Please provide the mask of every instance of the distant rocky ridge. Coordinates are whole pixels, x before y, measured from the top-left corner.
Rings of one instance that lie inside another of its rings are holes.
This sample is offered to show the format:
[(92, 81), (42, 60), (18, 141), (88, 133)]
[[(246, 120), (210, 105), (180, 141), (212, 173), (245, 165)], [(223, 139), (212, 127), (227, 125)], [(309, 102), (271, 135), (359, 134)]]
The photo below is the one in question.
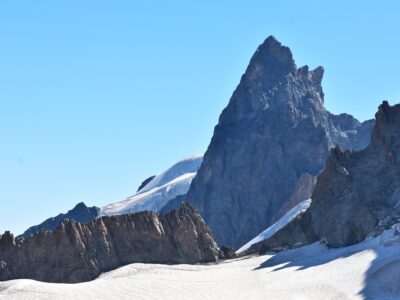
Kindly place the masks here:
[(338, 145), (344, 149), (360, 150), (365, 148), (369, 144), (370, 140), (371, 131), (374, 125), (375, 121), (374, 119), (368, 120), (364, 122), (360, 122), (352, 116), (348, 114), (344, 113), (337, 115), (332, 114), (328, 112), (329, 120), (331, 121), (333, 126), (330, 126), (329, 133), (332, 142), (331, 146)]
[(298, 203), (310, 197), (315, 185), (315, 178), (322, 171), (329, 154), (329, 150), (337, 144), (343, 148), (360, 150), (368, 145), (373, 120), (361, 123), (349, 114), (333, 115), (324, 108), (324, 94), (321, 86), (324, 70), (321, 66), (311, 71), (308, 66), (297, 68), (289, 48), (281, 45), (272, 35), (255, 52), (245, 73), (220, 117), (211, 142), (204, 157), (203, 163), (193, 181), (187, 194), (170, 201), (162, 210), (167, 211), (178, 206), (183, 200), (191, 203), (198, 209), (215, 234), (219, 243), (239, 247), (267, 228), (278, 218)]
[(68, 219), (78, 222), (85, 223), (90, 221), (98, 217), (100, 210), (100, 208), (94, 206), (92, 207), (88, 207), (82, 202), (76, 205), (73, 209), (64, 214), (60, 214), (55, 217), (50, 218), (38, 225), (33, 226), (26, 230), (20, 237), (27, 237), (37, 233), (42, 230), (46, 230), (53, 231), (57, 229), (63, 220)]
[(68, 220), (64, 220), (55, 232), (43, 231), (25, 239), (15, 238), (8, 232), (0, 236), (0, 280), (7, 280), (21, 278), (26, 278), (50, 282), (61, 282), (72, 283), (92, 280), (102, 273), (130, 263), (155, 263), (172, 264), (187, 263), (192, 264), (216, 261), (219, 253), (213, 235), (195, 208), (183, 203), (180, 208), (165, 215), (147, 211), (133, 214), (100, 218), (85, 224)]
[(87, 207), (84, 203), (80, 203), (71, 210), (64, 214), (60, 214), (55, 217), (52, 217), (37, 225), (31, 227), (18, 237), (26, 237), (44, 230), (53, 231), (57, 229), (63, 220), (68, 219), (84, 223), (88, 222), (102, 216), (125, 214), (148, 210), (158, 212), (169, 200), (174, 198), (178, 195), (185, 194), (188, 190), (192, 179), (195, 175), (202, 162), (202, 155), (194, 155), (181, 160), (157, 176), (152, 176), (144, 180), (140, 185), (137, 192), (132, 196), (124, 200), (106, 205), (102, 207)]
[(269, 239), (254, 246), (253, 250), (263, 252), (267, 250), (280, 250), (310, 243), (319, 240), (332, 247), (339, 247), (346, 246), (360, 242), (372, 233), (378, 234), (400, 220), (400, 108), (400, 104), (391, 106), (385, 100), (376, 114), (376, 123), (372, 132), (371, 141), (368, 147), (360, 151), (341, 150), (338, 146), (332, 149), (324, 170), (318, 178), (315, 190), (312, 196), (312, 203), (308, 211), (296, 219)]

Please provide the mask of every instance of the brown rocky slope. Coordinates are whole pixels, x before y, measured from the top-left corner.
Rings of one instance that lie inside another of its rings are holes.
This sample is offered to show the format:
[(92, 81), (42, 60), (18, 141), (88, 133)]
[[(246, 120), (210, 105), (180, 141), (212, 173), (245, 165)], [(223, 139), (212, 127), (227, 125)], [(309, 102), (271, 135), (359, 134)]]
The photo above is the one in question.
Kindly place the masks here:
[(0, 236), (0, 280), (7, 280), (21, 278), (26, 278), (50, 282), (59, 282), (72, 283), (92, 280), (102, 273), (130, 263), (155, 263), (172, 264), (187, 263), (191, 264), (217, 261), (218, 249), (212, 233), (195, 208), (183, 203), (180, 208), (167, 214), (160, 214), (147, 211), (133, 214), (100, 218), (85, 224), (64, 220), (55, 232), (43, 231), (26, 239), (16, 239), (8, 232)]

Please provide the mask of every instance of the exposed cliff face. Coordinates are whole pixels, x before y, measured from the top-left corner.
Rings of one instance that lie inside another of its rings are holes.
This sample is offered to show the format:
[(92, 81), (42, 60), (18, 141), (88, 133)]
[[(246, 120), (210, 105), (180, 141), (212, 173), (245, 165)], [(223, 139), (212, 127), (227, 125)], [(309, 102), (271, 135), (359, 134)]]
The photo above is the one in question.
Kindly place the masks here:
[(312, 203), (308, 211), (270, 239), (257, 246), (263, 251), (270, 249), (280, 249), (322, 240), (332, 247), (338, 247), (350, 245), (361, 241), (378, 228), (384, 229), (398, 219), (400, 198), (400, 105), (390, 106), (385, 100), (376, 114), (376, 124), (372, 132), (371, 141), (368, 147), (361, 151), (342, 150), (338, 147), (332, 149), (324, 170), (318, 179), (312, 198)]
[(181, 208), (164, 215), (151, 212), (142, 212), (134, 214), (100, 218), (86, 224), (77, 223), (73, 221), (63, 221), (59, 229), (53, 232), (42, 232), (25, 239), (16, 239), (8, 232), (0, 236), (0, 280), (6, 280), (20, 278), (27, 278), (51, 282), (64, 282), (71, 283), (92, 280), (102, 272), (107, 271), (126, 264), (138, 262), (145, 263), (163, 263), (167, 264), (213, 262), (218, 258), (218, 250), (213, 235), (196, 210), (188, 204), (182, 204)]
[[(324, 96), (321, 85), (324, 69), (320, 67), (310, 71), (307, 65), (299, 69), (295, 64), (290, 49), (282, 45), (273, 37), (269, 37), (257, 50), (230, 101), (222, 113), (201, 167), (186, 196), (179, 197), (166, 205), (164, 212), (176, 206), (184, 199), (197, 207), (221, 244), (228, 244), (237, 248), (251, 239), (270, 225), (274, 217), (292, 208), (290, 204), (306, 199), (296, 199), (303, 176), (316, 177), (323, 168), (331, 147), (338, 143), (345, 148), (351, 147), (359, 149), (368, 145), (371, 122), (361, 123), (349, 115), (335, 116), (326, 111), (323, 105)], [(311, 179), (303, 188), (305, 194), (315, 188)]]
[(391, 107), (385, 102), (380, 106), (376, 116), (376, 125), (372, 131), (371, 142), (367, 148), (358, 152), (342, 151), (338, 148), (332, 150), (324, 171), (319, 178), (312, 198), (313, 202), (310, 209), (314, 229), (319, 238), (325, 238), (328, 244), (335, 247), (348, 245), (362, 241), (377, 225), (379, 221), (392, 211), (393, 205), (390, 201), (400, 185), (400, 163), (398, 159), (400, 152), (400, 105)]
[(38, 225), (33, 226), (26, 230), (20, 237), (27, 237), (37, 233), (43, 230), (48, 230), (52, 231), (57, 229), (63, 220), (68, 219), (73, 220), (77, 222), (85, 223), (93, 220), (98, 217), (101, 208), (95, 207), (88, 207), (83, 203), (79, 203), (71, 210), (64, 214), (60, 214), (55, 217), (50, 218)]

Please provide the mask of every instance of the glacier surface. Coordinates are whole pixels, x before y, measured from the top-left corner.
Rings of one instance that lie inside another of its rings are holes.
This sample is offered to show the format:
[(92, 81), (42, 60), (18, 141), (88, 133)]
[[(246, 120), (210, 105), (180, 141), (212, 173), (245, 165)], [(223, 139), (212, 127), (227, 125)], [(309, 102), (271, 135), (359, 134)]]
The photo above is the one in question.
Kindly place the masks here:
[(178, 162), (154, 178), (138, 192), (132, 196), (122, 201), (106, 205), (101, 208), (99, 216), (105, 216), (125, 214), (148, 210), (157, 212), (172, 199), (179, 195), (186, 194), (190, 186), (192, 180), (195, 176), (203, 160), (203, 155), (195, 155), (186, 158)]

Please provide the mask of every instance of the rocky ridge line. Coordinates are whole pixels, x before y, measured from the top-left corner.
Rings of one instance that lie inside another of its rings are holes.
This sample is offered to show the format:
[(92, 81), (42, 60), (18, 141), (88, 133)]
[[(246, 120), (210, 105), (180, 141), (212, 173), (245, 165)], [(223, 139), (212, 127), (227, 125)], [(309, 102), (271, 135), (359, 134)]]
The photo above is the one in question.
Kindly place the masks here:
[(350, 245), (360, 242), (370, 235), (377, 235), (398, 221), (400, 213), (400, 104), (391, 106), (384, 100), (376, 114), (376, 122), (371, 135), (371, 141), (367, 148), (360, 151), (341, 150), (339, 146), (332, 149), (324, 170), (318, 178), (312, 198), (312, 203), (308, 211), (294, 220), (269, 239), (253, 246), (252, 251), (264, 252), (268, 250), (280, 250), (300, 246), (320, 240), (331, 247), (341, 247)]
[(58, 229), (52, 232), (48, 231), (43, 231), (25, 239), (15, 238), (9, 231), (0, 236), (0, 280), (7, 280), (25, 278), (43, 281), (72, 283), (92, 280), (102, 273), (130, 263), (194, 264), (217, 261), (218, 255), (218, 249), (212, 233), (195, 208), (183, 203), (180, 208), (167, 214), (160, 214), (148, 211), (132, 214), (100, 218), (85, 224), (79, 223), (69, 220), (64, 220)]

